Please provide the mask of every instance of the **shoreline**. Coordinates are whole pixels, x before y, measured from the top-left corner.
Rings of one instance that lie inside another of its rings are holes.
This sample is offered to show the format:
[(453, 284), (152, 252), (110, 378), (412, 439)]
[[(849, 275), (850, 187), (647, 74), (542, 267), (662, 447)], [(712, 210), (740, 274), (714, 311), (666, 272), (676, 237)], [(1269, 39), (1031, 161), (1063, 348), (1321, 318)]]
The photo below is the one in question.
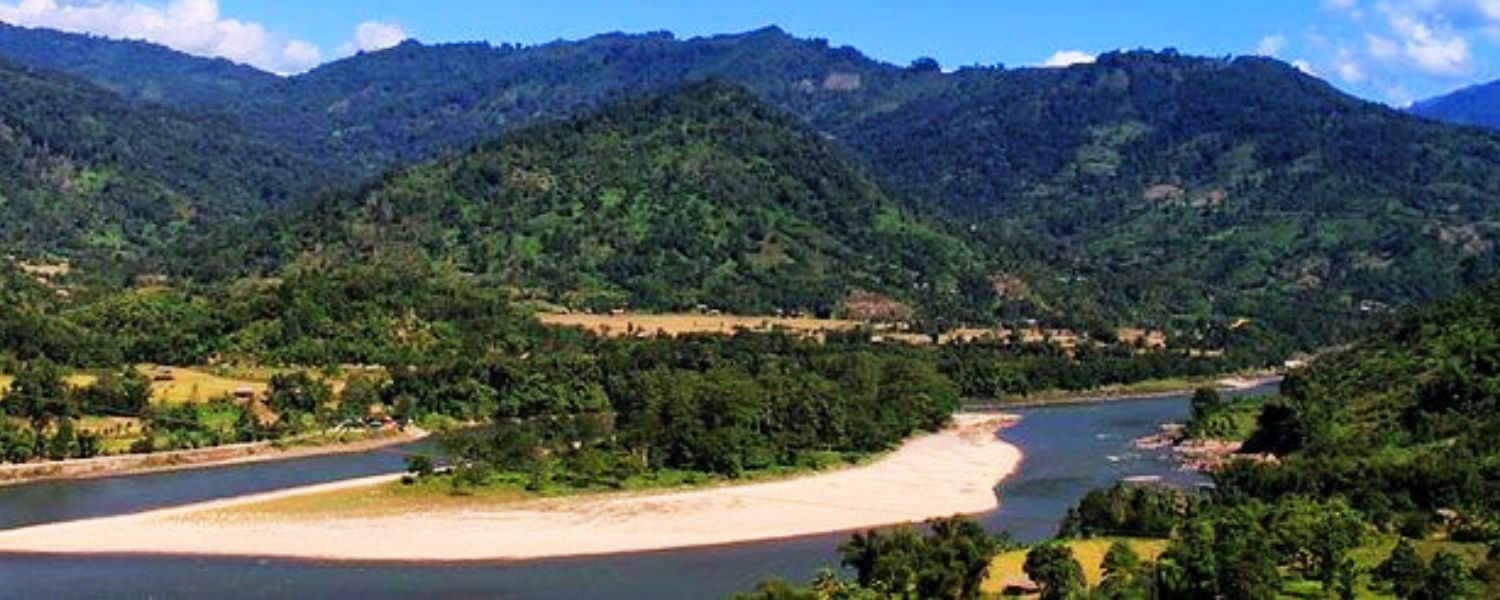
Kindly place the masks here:
[(256, 519), (235, 509), (283, 498), (389, 484), (399, 479), (399, 474), (368, 477), (131, 514), (26, 527), (0, 532), (1, 553), (65, 555), (175, 555), (272, 558), (316, 562), (431, 563), (515, 562), (654, 552), (695, 547), (715, 547), (817, 536), (924, 521), (928, 518), (989, 512), (1001, 504), (996, 485), (1019, 470), (1021, 449), (1000, 439), (998, 432), (1015, 419), (1008, 415), (959, 414), (950, 428), (909, 439), (898, 449), (867, 465), (775, 481), (689, 490), (533, 500), (498, 505), (416, 511), (396, 516)]
[(397, 432), (349, 441), (334, 441), (305, 445), (297, 444), (295, 440), (251, 442), (163, 452), (114, 455), (84, 459), (0, 465), (0, 488), (52, 481), (69, 481), (123, 477), (206, 468), (212, 468), (369, 451), (419, 441), (429, 436), (431, 432), (415, 429), (409, 432)]
[(1120, 389), (1100, 388), (1031, 399), (1020, 399), (1015, 401), (993, 400), (965, 404), (963, 410), (975, 412), (998, 411), (1043, 407), (1135, 401), (1190, 395), (1201, 387), (1211, 385), (1220, 392), (1236, 392), (1254, 389), (1278, 383), (1285, 377), (1277, 374), (1248, 377), (1223, 377), (1201, 385), (1157, 391), (1132, 392)]

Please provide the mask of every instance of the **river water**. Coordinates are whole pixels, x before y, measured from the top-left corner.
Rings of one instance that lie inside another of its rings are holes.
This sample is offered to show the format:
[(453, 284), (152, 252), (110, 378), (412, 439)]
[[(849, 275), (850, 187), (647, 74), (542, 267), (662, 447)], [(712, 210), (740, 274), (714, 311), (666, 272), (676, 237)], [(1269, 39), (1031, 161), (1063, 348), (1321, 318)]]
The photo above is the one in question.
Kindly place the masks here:
[[(712, 548), (697, 548), (626, 555), (504, 563), (431, 564), (333, 563), (277, 559), (164, 556), (46, 556), (0, 553), (0, 598), (361, 598), (618, 598), (631, 599), (716, 598), (751, 588), (770, 575), (806, 580), (817, 568), (837, 563), (836, 547), (846, 533)], [(1002, 507), (980, 518), (988, 530), (1009, 532), (1023, 541), (1050, 537), (1066, 510), (1087, 491), (1132, 476), (1155, 476), (1187, 486), (1199, 482), (1198, 475), (1178, 470), (1166, 452), (1134, 450), (1131, 440), (1154, 432), (1160, 423), (1182, 419), (1188, 410), (1185, 396), (1019, 409), (1022, 420), (1002, 433), (1004, 438), (1022, 448), (1026, 456), (1019, 473), (999, 485)], [(42, 483), (0, 488), (0, 529), (114, 514), (396, 471), (410, 446), (371, 452), (93, 480)]]

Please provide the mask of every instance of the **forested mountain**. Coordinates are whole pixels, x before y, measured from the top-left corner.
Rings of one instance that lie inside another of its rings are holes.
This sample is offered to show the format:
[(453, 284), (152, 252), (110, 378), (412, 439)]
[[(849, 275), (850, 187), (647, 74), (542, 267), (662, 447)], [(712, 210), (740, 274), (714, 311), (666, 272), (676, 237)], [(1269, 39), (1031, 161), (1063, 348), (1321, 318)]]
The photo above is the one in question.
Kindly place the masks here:
[(1500, 177), (1500, 137), (1432, 123), (1349, 97), (1281, 63), (1261, 58), (1209, 59), (1140, 52), (1104, 55), (1093, 65), (1057, 70), (1024, 70), (1003, 74), (957, 73), (957, 90), (911, 103), (862, 126), (878, 169), (927, 202), (944, 202), (976, 220), (998, 241), (1020, 234), (1052, 244), (1056, 254), (1041, 256), (1049, 266), (1088, 277), (1075, 294), (1100, 300), (1104, 313), (1171, 318), (1187, 327), (1201, 316), (1246, 318), (1321, 340), (1371, 312), (1448, 295), (1494, 271)]
[(985, 285), (985, 260), (960, 240), (886, 197), (877, 185), (822, 138), (765, 105), (741, 87), (706, 81), (665, 94), (624, 102), (587, 118), (529, 127), (459, 155), (391, 174), (362, 193), (335, 196), (258, 228), (281, 235), (250, 236), (220, 264), (202, 264), (211, 270), (264, 261), (270, 271), (287, 262), (302, 270), (395, 254), (417, 254), (549, 301), (597, 309), (625, 306), (657, 310), (683, 310), (702, 305), (749, 314), (765, 314), (781, 309), (831, 314), (852, 292), (871, 292), (906, 303), (960, 302), (950, 296), (971, 279)]
[(1500, 282), (1491, 282), (1459, 297), (1404, 316), (1384, 331), (1316, 361), (1309, 369), (1291, 374), (1282, 386), (1283, 398), (1265, 407), (1255, 434), (1246, 444), (1246, 451), (1276, 453), (1284, 459), (1280, 468), (1255, 468), (1223, 478), (1250, 493), (1264, 498), (1293, 493), (1346, 497), (1381, 522), (1414, 512), (1425, 521), (1439, 509), (1458, 509), (1466, 518), (1462, 525), (1495, 531), (1494, 515), (1500, 510), (1500, 358)]
[[(1169, 51), (1110, 53), (1093, 64), (1057, 69), (971, 67), (944, 74), (931, 60), (900, 67), (771, 28), (740, 34), (678, 40), (669, 34), (613, 35), (533, 46), (410, 43), (333, 62), (302, 75), (270, 81), (205, 58), (158, 56), (160, 48), (90, 39), (1, 44), (0, 52), (35, 65), (59, 68), (177, 110), (234, 117), (258, 140), (300, 154), (325, 182), (348, 182), (342, 173), (373, 175), (390, 166), (422, 161), (537, 122), (567, 120), (624, 101), (713, 77), (744, 86), (772, 107), (790, 113), (854, 159), (893, 201), (953, 226), (986, 262), (1025, 268), (999, 268), (961, 294), (993, 296), (966, 306), (1055, 320), (1152, 324), (1215, 338), (1240, 321), (1292, 334), (1306, 347), (1340, 336), (1387, 308), (1443, 297), (1494, 272), (1500, 192), (1500, 138), (1480, 131), (1434, 123), (1347, 96), (1287, 65), (1263, 58), (1195, 58)], [(118, 83), (114, 74), (83, 59), (64, 59), (35, 49), (145, 57), (133, 64), (167, 93), (149, 93)], [(550, 289), (577, 288), (577, 281), (559, 279)], [(965, 319), (997, 316), (947, 310)], [(505, 260), (526, 262), (523, 251)], [(17, 45), (34, 50), (12, 56)]]
[(321, 174), (303, 161), (250, 139), (231, 119), (183, 116), (158, 107), (136, 105), (82, 80), (0, 62), (0, 213), (0, 252), (33, 258), (55, 256), (111, 264), (160, 261), (167, 244), (205, 222), (237, 219), (284, 201), (314, 185)]
[(38, 28), (29, 28), (0, 23), (0, 57), (38, 69), (72, 74), (129, 99), (181, 108), (209, 109), (221, 106), (230, 99), (257, 92), (280, 83), (283, 78), (222, 59), (199, 58), (146, 42), (115, 40)]
[(1441, 121), (1486, 127), (1492, 129), (1500, 129), (1500, 80), (1466, 87), (1437, 97), (1414, 103), (1409, 110), (1414, 114)]

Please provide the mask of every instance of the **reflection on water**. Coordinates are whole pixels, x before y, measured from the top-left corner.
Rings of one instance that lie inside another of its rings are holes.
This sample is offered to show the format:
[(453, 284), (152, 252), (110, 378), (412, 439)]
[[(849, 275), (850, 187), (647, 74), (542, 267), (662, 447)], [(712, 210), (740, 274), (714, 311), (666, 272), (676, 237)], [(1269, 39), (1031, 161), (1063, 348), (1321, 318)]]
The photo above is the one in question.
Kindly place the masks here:
[[(50, 557), (0, 554), (0, 597), (42, 597), (269, 598), (273, 597), (448, 598), (710, 598), (748, 589), (770, 575), (807, 579), (817, 567), (836, 564), (841, 534), (722, 547), (505, 564), (339, 564), (257, 559), (166, 557)], [(1021, 409), (1022, 421), (1002, 434), (1023, 449), (1026, 456), (1018, 474), (1000, 485), (1002, 508), (981, 518), (987, 528), (1030, 540), (1050, 537), (1068, 507), (1087, 491), (1131, 476), (1156, 476), (1184, 486), (1196, 483), (1200, 476), (1178, 470), (1165, 451), (1137, 451), (1130, 441), (1155, 431), (1159, 423), (1183, 418), (1187, 409), (1185, 397)], [(399, 469), (400, 454), (327, 456), (304, 461), (0, 489), (0, 527), (138, 510), (151, 507)]]
[(309, 457), (280, 461), (252, 463), (213, 468), (202, 468), (129, 476), (66, 481), (50, 481), (0, 488), (0, 529), (93, 517), (123, 514), (163, 507), (400, 471), (408, 454), (426, 449), (429, 443), (415, 442), (371, 451)]

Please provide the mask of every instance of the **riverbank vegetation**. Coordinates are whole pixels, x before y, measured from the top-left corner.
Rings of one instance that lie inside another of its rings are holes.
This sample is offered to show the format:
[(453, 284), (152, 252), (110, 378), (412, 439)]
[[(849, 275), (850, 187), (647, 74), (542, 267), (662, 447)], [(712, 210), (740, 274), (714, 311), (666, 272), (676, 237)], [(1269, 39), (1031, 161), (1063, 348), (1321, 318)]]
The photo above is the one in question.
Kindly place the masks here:
[[(575, 465), (603, 460), (607, 471), (684, 469), (723, 475), (775, 467), (846, 462), (888, 446), (915, 430), (935, 428), (965, 394), (1021, 393), (1052, 386), (1078, 386), (1227, 368), (1236, 360), (1162, 348), (1065, 349), (1045, 341), (974, 341), (920, 347), (883, 339), (871, 327), (831, 333), (820, 339), (780, 332), (685, 335), (670, 339), (610, 338), (543, 326), (507, 292), (457, 271), (410, 257), (387, 257), (364, 265), (309, 269), (279, 279), (245, 280), (228, 287), (150, 286), (114, 293), (31, 278), (11, 268), (4, 294), (13, 302), (0, 309), (0, 369), (23, 381), (3, 395), (5, 456), (13, 461), (188, 448), (304, 435), (322, 430), (410, 422), (429, 427), (509, 425), (518, 420), (560, 424), (575, 416), (602, 417), (610, 443), (550, 453), (565, 467), (560, 478), (601, 479), (600, 467)], [(498, 471), (521, 467), (509, 450), (479, 451), (469, 443), (469, 459)], [(544, 447), (557, 441), (545, 435), (530, 439)]]
[[(1039, 592), (1042, 598), (1251, 598), (1312, 597), (1482, 598), (1500, 595), (1500, 372), (1500, 288), (1499, 281), (1445, 303), (1405, 315), (1384, 332), (1327, 355), (1287, 376), (1280, 395), (1261, 401), (1226, 400), (1209, 389), (1194, 395), (1186, 431), (1190, 437), (1245, 438), (1242, 452), (1260, 457), (1229, 461), (1211, 472), (1211, 488), (1187, 491), (1149, 485), (1121, 484), (1087, 493), (1062, 522), (1057, 539), (1030, 547), (1013, 591)], [(1106, 554), (1098, 583), (1086, 579), (1076, 551), (1080, 541), (1120, 537), (1158, 539), (1165, 547), (1154, 560), (1127, 545), (1115, 544)]]
[[(1125, 486), (1089, 493), (1064, 522), (1061, 536), (1142, 535), (1171, 540), (1155, 567), (1154, 588), (1163, 597), (1259, 598), (1280, 595), (1394, 595), (1400, 598), (1479, 598), (1500, 594), (1500, 486), (1500, 436), (1500, 337), (1500, 283), (1491, 283), (1451, 301), (1405, 315), (1385, 331), (1330, 354), (1287, 376), (1280, 394), (1260, 404), (1223, 400), (1208, 391), (1194, 397), (1188, 435), (1234, 438), (1247, 433), (1242, 452), (1276, 457), (1272, 460), (1235, 460), (1212, 472), (1213, 489), (1198, 493)], [(1258, 408), (1253, 426), (1245, 430), (1246, 414)]]

